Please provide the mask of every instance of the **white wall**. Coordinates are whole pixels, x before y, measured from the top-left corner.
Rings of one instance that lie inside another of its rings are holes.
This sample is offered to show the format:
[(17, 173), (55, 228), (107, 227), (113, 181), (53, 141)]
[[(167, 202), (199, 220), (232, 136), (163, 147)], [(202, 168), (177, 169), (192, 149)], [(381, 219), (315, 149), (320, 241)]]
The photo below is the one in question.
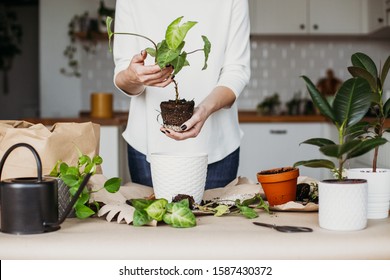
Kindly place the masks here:
[[(67, 34), (68, 28), (68, 24), (74, 15), (88, 11), (91, 17), (97, 16), (97, 10), (99, 6), (100, 0), (40, 0), (40, 21), (39, 25), (40, 37), (40, 98), (41, 102), (40, 107), (41, 113), (41, 117), (62, 117), (77, 116), (82, 107), (82, 91), (81, 87), (82, 83), (81, 79), (73, 77), (66, 77), (59, 72), (60, 68), (66, 66), (67, 61), (63, 54), (63, 50), (69, 43)], [(105, 0), (105, 4), (109, 7), (115, 6), (115, 0)]]

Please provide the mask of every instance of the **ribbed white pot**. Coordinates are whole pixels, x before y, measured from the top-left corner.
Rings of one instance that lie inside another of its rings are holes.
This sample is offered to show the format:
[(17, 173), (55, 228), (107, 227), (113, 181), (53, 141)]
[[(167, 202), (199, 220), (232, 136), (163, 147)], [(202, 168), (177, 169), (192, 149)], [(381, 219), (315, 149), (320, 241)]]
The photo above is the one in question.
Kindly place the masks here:
[(347, 170), (347, 178), (358, 178), (367, 180), (368, 186), (368, 213), (367, 215), (368, 219), (380, 219), (387, 218), (389, 215), (390, 191), (390, 169), (378, 169), (373, 173), (371, 168), (356, 168)]
[(192, 196), (196, 203), (200, 203), (203, 197), (207, 173), (208, 157), (206, 153), (194, 153), (183, 154), (161, 153), (152, 153), (150, 156), (151, 170), (153, 187), (156, 198), (164, 198), (171, 202), (172, 198), (179, 194), (183, 194)]
[(357, 183), (352, 183), (348, 180), (340, 182), (336, 180), (324, 180), (319, 182), (318, 186), (319, 188), (319, 223), (320, 227), (331, 230), (342, 231), (351, 231), (364, 229), (367, 225), (367, 183), (364, 179)]

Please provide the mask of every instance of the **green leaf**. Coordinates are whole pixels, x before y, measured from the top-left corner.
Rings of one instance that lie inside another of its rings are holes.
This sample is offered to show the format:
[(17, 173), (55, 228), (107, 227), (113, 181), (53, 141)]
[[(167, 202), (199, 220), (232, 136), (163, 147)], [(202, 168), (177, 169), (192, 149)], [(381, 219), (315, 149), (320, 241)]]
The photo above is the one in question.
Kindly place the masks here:
[(95, 214), (95, 213), (92, 209), (85, 205), (80, 204), (75, 206), (75, 213), (78, 218), (83, 219), (87, 218)]
[(384, 85), (389, 71), (390, 65), (390, 57), (389, 55), (385, 62), (382, 69), (381, 74), (380, 80), (382, 85)]
[(181, 16), (173, 21), (168, 27), (166, 31), (165, 38), (166, 41), (168, 46), (170, 50), (176, 50), (183, 41), (185, 38), (187, 33), (197, 22), (188, 21), (188, 22), (182, 24), (181, 26), (179, 25), (183, 17), (184, 16)]
[(74, 166), (71, 166), (66, 169), (66, 173), (64, 174), (69, 175), (73, 175), (77, 177), (79, 177), (80, 173), (78, 167)]
[(329, 103), (326, 98), (323, 97), (321, 93), (317, 90), (316, 86), (313, 83), (309, 78), (305, 76), (301, 76), (304, 80), (307, 86), (308, 91), (315, 106), (319, 109), (320, 113), (327, 117), (334, 122), (336, 121), (334, 113)]
[(336, 144), (333, 141), (325, 138), (313, 138), (306, 140), (300, 143), (301, 144), (309, 144), (314, 145), (320, 147), (327, 145), (334, 144)]
[(182, 52), (171, 64), (173, 65), (174, 69), (174, 75), (176, 75), (180, 72), (182, 68), (188, 64), (188, 61), (186, 60), (187, 54), (186, 52)]
[(104, 183), (104, 187), (108, 192), (113, 193), (117, 192), (120, 188), (121, 183), (121, 179), (117, 177), (112, 177), (114, 178), (111, 178)]
[(56, 177), (58, 177), (60, 173), (58, 172), (59, 166), (62, 163), (60, 162), (62, 161), (58, 160), (53, 168), (49, 174), (49, 176)]
[(68, 174), (68, 175), (61, 176), (61, 178), (67, 186), (72, 187), (78, 186), (79, 184), (79, 180), (78, 176), (72, 174)]
[(165, 199), (157, 199), (151, 204), (147, 207), (145, 209), (146, 212), (149, 216), (157, 221), (162, 221), (163, 217), (163, 216), (166, 212), (166, 208), (165, 208), (168, 203), (169, 202)]
[(385, 118), (388, 118), (390, 115), (390, 99), (388, 99), (385, 103), (384, 107), (383, 108)]
[(61, 176), (65, 175), (66, 173), (67, 175), (67, 171), (69, 167), (66, 163), (62, 162), (60, 165), (60, 168), (59, 166)]
[(371, 104), (371, 94), (370, 87), (367, 81), (359, 77), (349, 79), (342, 84), (340, 88), (336, 94), (333, 104), (333, 111), (335, 115), (336, 122), (340, 125), (351, 126), (359, 122), (365, 115), (369, 109)]
[(151, 217), (149, 217), (145, 210), (137, 209), (134, 211), (133, 218), (133, 225), (136, 226), (142, 226), (149, 223), (153, 220)]
[(145, 49), (147, 53), (153, 57), (156, 57), (156, 50), (153, 48), (152, 48), (149, 47)]
[(204, 65), (202, 69), (203, 70), (205, 70), (207, 67), (208, 66), (207, 63), (210, 51), (211, 51), (211, 44), (207, 37), (203, 35), (202, 34), (202, 38), (204, 42), (204, 46), (203, 49), (205, 58)]
[(113, 31), (112, 33), (111, 24), (113, 20), (111, 17), (107, 16), (106, 21), (106, 25), (108, 37), (109, 42), (108, 43), (110, 52), (112, 52), (111, 42), (112, 36), (114, 35)]
[(239, 209), (241, 214), (246, 217), (246, 218), (251, 219), (258, 217), (258, 216), (257, 212), (253, 209), (247, 206), (237, 206)]
[(179, 203), (174, 203), (172, 206), (172, 213), (168, 213), (168, 211), (163, 217), (163, 221), (172, 226), (178, 228), (185, 228), (192, 227), (196, 226), (196, 218), (195, 216), (189, 208), (184, 206)]
[(360, 52), (359, 52), (352, 55), (351, 58), (352, 65), (358, 67), (362, 68), (366, 70), (374, 77), (378, 77), (378, 72), (375, 64), (371, 58), (365, 54)]
[[(79, 197), (76, 202), (76, 205), (83, 205), (88, 202), (89, 202), (90, 196), (90, 194), (88, 193), (82, 193)], [(76, 193), (78, 188), (72, 188), (72, 190), (77, 190), (72, 194), (74, 197), (75, 192)]]
[(372, 91), (376, 91), (377, 87), (377, 84), (376, 77), (372, 76), (371, 73), (366, 70), (366, 69), (354, 66), (350, 66), (349, 68), (348, 66), (348, 70), (353, 77), (360, 77), (366, 80), (370, 85)]
[(153, 200), (141, 199), (130, 199), (130, 202), (133, 207), (137, 209), (142, 210), (146, 208), (151, 204), (153, 203)]
[(229, 206), (222, 204), (221, 204), (214, 208), (215, 212), (216, 211), (214, 215), (214, 216), (219, 217), (226, 214), (230, 212), (229, 209), (230, 209)]
[(180, 50), (173, 50), (169, 48), (165, 40), (162, 41), (157, 53), (157, 64), (162, 68), (166, 67), (167, 64), (171, 64), (179, 55), (180, 54)]
[(95, 174), (96, 170), (96, 164), (92, 162), (88, 164), (87, 164), (84, 169), (84, 173), (90, 173)]
[(335, 168), (335, 164), (332, 161), (323, 159), (312, 159), (314, 160), (300, 161), (294, 163), (294, 167), (300, 166), (304, 166), (314, 168), (324, 168), (333, 169)]
[(93, 163), (97, 165), (101, 165), (103, 162), (103, 160), (101, 156), (97, 155), (95, 155), (92, 160)]
[(385, 138), (371, 138), (373, 139), (368, 139), (363, 141), (358, 145), (355, 148), (352, 152), (348, 154), (347, 158), (349, 159), (357, 157), (362, 155), (381, 145), (382, 145), (388, 142), (387, 141)]
[(78, 161), (80, 165), (84, 165), (90, 163), (91, 161), (90, 157), (86, 155), (81, 155), (83, 156), (79, 157)]

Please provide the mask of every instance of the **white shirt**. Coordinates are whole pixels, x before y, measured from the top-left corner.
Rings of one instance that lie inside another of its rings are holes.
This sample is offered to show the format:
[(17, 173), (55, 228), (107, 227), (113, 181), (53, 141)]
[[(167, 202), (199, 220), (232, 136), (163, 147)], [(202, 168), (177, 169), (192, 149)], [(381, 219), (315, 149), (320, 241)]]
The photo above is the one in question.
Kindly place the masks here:
[[(208, 68), (202, 71), (204, 60), (204, 52), (197, 52), (186, 57), (191, 65), (185, 67), (174, 78), (178, 82), (180, 98), (195, 101), (195, 106), (201, 102), (216, 86), (227, 86), (233, 91), (237, 98), (249, 81), (250, 73), (249, 20), (247, 0), (117, 0), (116, 4), (115, 25), (114, 32), (128, 32), (137, 33), (148, 37), (157, 43), (164, 39), (166, 28), (172, 21), (180, 16), (184, 16), (181, 22), (192, 21), (199, 22), (186, 34), (184, 51), (189, 52), (203, 47), (203, 41), (201, 35), (207, 36), (211, 43), (211, 50), (208, 62)], [(173, 140), (160, 132), (162, 121), (159, 115), (161, 101), (175, 98), (175, 92), (173, 83), (164, 88), (148, 87), (141, 94), (131, 97), (128, 122), (127, 127), (123, 134), (126, 141), (137, 150), (146, 155), (155, 152), (207, 152), (209, 164), (221, 160), (239, 147), (242, 133), (239, 127), (237, 107), (236, 102), (230, 108), (222, 109), (212, 114), (206, 121), (198, 137), (180, 141)], [(154, 47), (149, 41), (139, 37), (124, 35), (114, 35), (114, 50), (115, 72), (114, 81), (117, 74), (128, 67), (132, 57), (147, 47)], [(154, 60), (149, 56), (144, 64), (153, 64)]]

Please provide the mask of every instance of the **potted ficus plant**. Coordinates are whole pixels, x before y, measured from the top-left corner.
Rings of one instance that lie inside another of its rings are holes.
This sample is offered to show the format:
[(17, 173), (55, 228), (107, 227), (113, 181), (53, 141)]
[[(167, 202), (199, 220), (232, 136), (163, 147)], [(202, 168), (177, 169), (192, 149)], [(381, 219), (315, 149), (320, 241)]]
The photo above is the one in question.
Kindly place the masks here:
[(312, 138), (305, 141), (303, 143), (317, 146), (322, 154), (336, 161), (328, 159), (315, 159), (296, 162), (294, 166), (304, 166), (318, 168), (327, 168), (333, 171), (335, 178), (320, 181), (318, 185), (319, 189), (319, 223), (321, 227), (326, 229), (346, 231), (351, 230), (360, 230), (365, 228), (367, 224), (367, 181), (363, 179), (349, 179), (344, 177), (344, 167), (347, 161), (368, 152), (378, 146), (383, 144), (387, 141), (382, 138), (362, 139), (355, 136), (361, 134), (363, 127), (360, 122), (366, 114), (370, 107), (371, 102), (370, 89), (369, 83), (364, 79), (359, 77), (355, 77), (347, 80), (343, 83), (335, 95), (332, 105), (321, 94), (311, 80), (305, 76), (303, 77), (312, 100), (317, 109), (333, 123), (337, 131), (338, 139), (335, 143), (332, 139), (322, 138)]
[[(49, 176), (59, 178), (64, 184), (60, 183), (59, 188), (62, 186), (69, 189), (69, 199), (65, 198), (63, 204), (68, 205), (68, 200), (74, 196), (85, 177), (88, 173), (95, 174), (97, 167), (102, 164), (103, 160), (99, 155), (96, 155), (92, 158), (84, 154), (77, 148), (79, 156), (77, 165), (73, 166), (70, 166), (66, 163), (59, 160), (53, 168)], [(90, 200), (91, 193), (100, 190), (92, 191), (86, 187), (77, 200), (74, 207), (76, 217), (83, 219), (87, 218), (95, 214), (96, 212), (93, 208), (99, 209), (99, 205), (96, 203)], [(114, 193), (119, 190), (121, 183), (121, 178), (114, 177), (109, 179), (105, 182), (103, 187), (110, 193)], [(61, 209), (61, 201), (59, 201), (60, 207)]]
[[(385, 127), (385, 120), (390, 116), (390, 99), (385, 99), (383, 88), (390, 66), (390, 56), (388, 56), (382, 68), (378, 70), (377, 66), (369, 56), (363, 53), (354, 53), (351, 58), (352, 66), (348, 67), (349, 72), (355, 77), (359, 77), (366, 80), (370, 86), (370, 92), (366, 93), (371, 97), (371, 113), (374, 117), (372, 121), (365, 123), (365, 127), (364, 134), (358, 136), (369, 139), (381, 138), (386, 132), (390, 132), (390, 129)], [(389, 214), (388, 208), (390, 197), (390, 169), (378, 168), (379, 145), (373, 149), (372, 168), (355, 168), (346, 170), (348, 178), (363, 178), (367, 180), (368, 184), (368, 219), (378, 219), (387, 218)]]
[[(211, 48), (211, 44), (206, 36), (201, 36), (204, 43), (203, 48), (194, 50), (188, 52), (183, 50), (185, 44), (184, 40), (188, 31), (198, 22), (188, 21), (180, 25), (183, 16), (182, 16), (175, 19), (166, 29), (165, 37), (162, 41), (157, 43), (151, 39), (145, 36), (140, 34), (118, 31), (112, 32), (111, 25), (113, 18), (107, 17), (106, 23), (110, 49), (111, 51), (111, 40), (113, 35), (122, 35), (137, 36), (149, 41), (154, 46), (151, 48), (145, 48), (148, 54), (155, 58), (155, 62), (161, 69), (170, 65), (175, 69), (173, 75), (176, 76), (185, 66), (189, 66), (189, 63), (187, 59), (188, 55), (200, 51), (204, 53), (205, 60), (202, 70), (207, 69), (207, 62)], [(173, 77), (173, 81), (175, 89), (175, 99), (161, 102), (160, 107), (164, 127), (172, 129), (176, 131), (181, 131), (180, 126), (192, 116), (194, 108), (195, 102), (191, 100), (180, 99), (178, 85), (177, 81)]]

